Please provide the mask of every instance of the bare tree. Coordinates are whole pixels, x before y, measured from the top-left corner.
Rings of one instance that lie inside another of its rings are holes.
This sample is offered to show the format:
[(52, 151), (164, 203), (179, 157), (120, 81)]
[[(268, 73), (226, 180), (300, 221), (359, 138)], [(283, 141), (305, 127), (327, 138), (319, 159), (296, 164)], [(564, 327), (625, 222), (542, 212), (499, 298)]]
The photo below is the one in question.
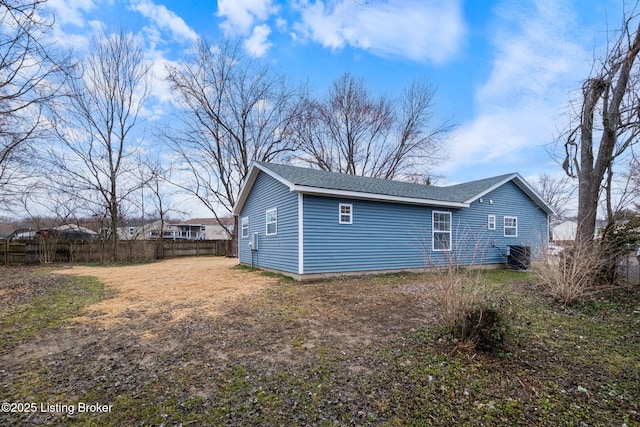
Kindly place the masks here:
[(149, 64), (144, 55), (140, 41), (122, 29), (117, 33), (105, 34), (94, 42), (83, 64), (79, 69), (80, 75), (72, 81), (67, 102), (58, 106), (59, 115), (55, 124), (56, 134), (62, 144), (61, 148), (52, 150), (52, 160), (59, 173), (58, 183), (63, 191), (74, 193), (87, 206), (99, 207), (93, 211), (106, 213), (109, 220), (111, 244), (110, 255), (112, 259), (117, 259), (118, 226), (124, 201), (142, 184), (135, 176), (136, 164), (134, 154), (139, 147), (133, 130), (140, 124), (143, 106), (150, 96)]
[(567, 217), (571, 209), (570, 202), (574, 195), (576, 188), (572, 178), (566, 176), (555, 176), (544, 173), (539, 176), (537, 180), (532, 182), (532, 186), (536, 191), (548, 204), (555, 212), (550, 221), (550, 225), (553, 226), (558, 224)]
[(425, 175), (434, 161), (442, 157), (442, 139), (452, 127), (446, 123), (432, 127), (432, 114), (434, 90), (422, 81), (416, 81), (409, 86), (397, 102), (385, 97), (374, 97), (366, 88), (363, 80), (346, 73), (334, 81), (330, 91), (324, 100), (318, 101), (307, 99), (305, 103), (304, 116), (298, 129), (302, 152), (301, 159), (313, 166), (326, 170), (350, 174), (391, 179), (400, 177), (420, 181), (416, 174)]
[(179, 209), (176, 201), (172, 201), (169, 196), (171, 190), (175, 189), (171, 184), (172, 165), (162, 161), (159, 157), (153, 158), (146, 157), (139, 160), (139, 179), (144, 185), (140, 186), (141, 200), (141, 205), (140, 210), (142, 219), (150, 218), (159, 220), (159, 225), (157, 230), (150, 230), (151, 232), (158, 231), (156, 257), (160, 259), (164, 258), (164, 230), (167, 220), (169, 214), (185, 215), (184, 211)]
[(633, 152), (631, 157), (627, 162), (625, 166), (620, 165), (615, 172), (612, 164), (607, 170), (603, 189), (605, 194), (604, 199), (601, 203), (602, 209), (606, 214), (607, 228), (614, 225), (620, 219), (629, 219), (625, 217), (639, 200), (640, 192), (640, 175), (638, 171), (638, 160)]
[(580, 243), (589, 245), (593, 243), (597, 211), (602, 188), (612, 181), (604, 179), (615, 163), (635, 141), (640, 131), (640, 92), (640, 68), (636, 60), (640, 51), (640, 26), (635, 6), (632, 11), (625, 14), (621, 28), (617, 33), (617, 39), (609, 45), (603, 58), (594, 64), (590, 77), (585, 80), (582, 87), (582, 95), (578, 107), (574, 126), (568, 133), (564, 145), (566, 155), (563, 166), (568, 175), (578, 177), (578, 226), (576, 240)]
[[(230, 213), (253, 160), (270, 161), (283, 158), (297, 148), (292, 138), (292, 128), (297, 118), (299, 93), (287, 87), (283, 78), (272, 74), (266, 66), (242, 56), (242, 45), (236, 41), (226, 41), (220, 46), (213, 46), (205, 41), (199, 41), (196, 54), (179, 65), (168, 68), (168, 80), (184, 110), (179, 116), (181, 127), (176, 129), (166, 138), (179, 160), (185, 181), (174, 181), (180, 188), (198, 199), (218, 218), (218, 212)], [(237, 222), (234, 232), (223, 225), (234, 241), (237, 236)]]
[(48, 37), (53, 20), (42, 11), (41, 6), (44, 2), (40, 0), (17, 1), (9, 0), (0, 0), (0, 203), (7, 204), (13, 197), (21, 193), (26, 179), (34, 171), (26, 171), (34, 157), (28, 143), (40, 137), (43, 129), (43, 111), (48, 103), (56, 96), (66, 76), (69, 59), (53, 46), (53, 41)]
[(625, 174), (628, 184), (628, 189), (631, 196), (629, 203), (633, 209), (640, 212), (640, 160), (635, 153), (629, 163), (628, 168)]

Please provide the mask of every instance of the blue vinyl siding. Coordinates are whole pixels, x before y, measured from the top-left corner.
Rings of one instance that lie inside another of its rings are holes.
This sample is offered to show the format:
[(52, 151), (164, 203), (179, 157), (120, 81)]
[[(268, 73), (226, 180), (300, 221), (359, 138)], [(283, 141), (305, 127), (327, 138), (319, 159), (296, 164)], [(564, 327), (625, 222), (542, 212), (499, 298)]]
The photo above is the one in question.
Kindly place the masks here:
[[(247, 238), (239, 237), (238, 249), (239, 261), (245, 264), (274, 269), (287, 272), (298, 273), (298, 226), (297, 221), (298, 217), (297, 194), (290, 192), (286, 186), (263, 172), (260, 171), (238, 218), (249, 217), (249, 234)], [(273, 235), (266, 235), (266, 210), (277, 208), (277, 233)], [(252, 235), (257, 232), (259, 234), (258, 251), (250, 251), (249, 244)]]
[[(537, 258), (542, 255), (542, 249), (548, 244), (548, 223), (546, 213), (512, 182), (508, 182), (482, 197), (482, 202), (478, 200), (474, 201), (469, 208), (461, 210), (458, 215), (454, 214), (453, 227), (457, 242), (456, 256), (460, 264), (485, 264), (506, 263), (507, 246), (522, 245), (532, 247), (532, 257)], [(504, 216), (511, 217), (517, 217), (517, 237), (504, 237)], [(496, 215), (495, 230), (488, 230), (488, 215)]]
[[(366, 270), (419, 268), (423, 266), (425, 257), (422, 237), (426, 226), (430, 227), (430, 211), (418, 206), (304, 195), (304, 273), (347, 272)], [(339, 224), (339, 207), (340, 203), (352, 204), (352, 224)]]
[[(534, 257), (540, 254), (548, 239), (547, 214), (513, 183), (509, 181), (471, 204), (469, 208), (454, 209), (303, 194), (303, 274), (411, 269), (452, 264), (468, 265), (498, 264), (507, 262), (507, 249), (509, 245), (532, 246)], [(239, 236), (238, 251), (240, 263), (299, 274), (298, 245), (298, 194), (263, 171), (259, 172), (239, 215), (239, 221), (248, 217), (248, 237)], [(432, 230), (433, 211), (451, 212), (451, 251), (433, 251)], [(277, 208), (277, 235), (266, 236), (266, 210)], [(518, 237), (504, 237), (504, 216), (518, 217)], [(351, 205), (352, 224), (340, 224), (340, 203)], [(252, 235), (259, 233), (259, 250), (252, 252), (248, 245)], [(495, 215), (495, 230), (488, 230), (488, 215)]]
[[(304, 274), (320, 273), (402, 269), (417, 268), (452, 264), (471, 265), (506, 263), (508, 245), (523, 245), (533, 247), (533, 257), (546, 245), (548, 233), (547, 216), (533, 201), (512, 182), (508, 182), (488, 194), (465, 209), (452, 209), (304, 195)], [(452, 251), (432, 251), (432, 214), (434, 210), (441, 212), (451, 212)], [(504, 237), (503, 221), (505, 215), (518, 217), (518, 237)], [(340, 202), (353, 204), (353, 224), (339, 224), (338, 214)], [(488, 230), (488, 215), (496, 215), (496, 230)]]

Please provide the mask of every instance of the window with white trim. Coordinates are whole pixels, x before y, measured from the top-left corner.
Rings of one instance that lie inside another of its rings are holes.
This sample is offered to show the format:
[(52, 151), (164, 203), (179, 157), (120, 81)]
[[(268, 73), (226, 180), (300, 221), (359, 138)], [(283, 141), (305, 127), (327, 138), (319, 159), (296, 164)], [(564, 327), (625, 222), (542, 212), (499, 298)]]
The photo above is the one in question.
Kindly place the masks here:
[(489, 230), (495, 230), (496, 228), (496, 216), (494, 215), (488, 215), (488, 221), (487, 226)]
[(249, 218), (247, 217), (243, 217), (241, 220), (241, 237), (243, 238), (247, 238), (249, 235)]
[(505, 216), (504, 219), (504, 236), (507, 237), (517, 237), (518, 233), (517, 232), (517, 217)]
[(340, 203), (339, 206), (339, 224), (352, 224), (352, 218), (353, 208), (352, 204), (348, 204)]
[(277, 233), (277, 208), (273, 208), (266, 211), (266, 235), (276, 235)]
[(451, 212), (445, 212), (433, 211), (432, 216), (432, 249), (435, 251), (451, 251)]

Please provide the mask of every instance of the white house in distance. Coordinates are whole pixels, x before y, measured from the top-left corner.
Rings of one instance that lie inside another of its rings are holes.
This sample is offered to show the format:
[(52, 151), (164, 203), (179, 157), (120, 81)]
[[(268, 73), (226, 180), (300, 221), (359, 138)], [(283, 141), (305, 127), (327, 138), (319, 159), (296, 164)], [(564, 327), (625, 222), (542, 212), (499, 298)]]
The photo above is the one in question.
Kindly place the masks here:
[(185, 221), (180, 225), (187, 225), (192, 228), (190, 229), (197, 234), (199, 239), (208, 240), (230, 240), (234, 230), (234, 217), (222, 217), (218, 219), (214, 218), (195, 218)]
[[(195, 218), (184, 221), (165, 221), (163, 225), (160, 220), (145, 221), (139, 220), (124, 221), (118, 230), (118, 235), (121, 240), (140, 240), (159, 239), (162, 226), (162, 235), (163, 239), (174, 240), (231, 240), (231, 235), (234, 229), (234, 217), (229, 218)], [(231, 234), (226, 231), (225, 228), (229, 230)]]
[[(574, 220), (567, 220), (551, 228), (551, 241), (558, 243), (565, 243), (572, 242), (575, 240), (577, 229), (577, 222)], [(606, 225), (606, 221), (601, 220), (597, 220), (595, 229), (594, 238), (600, 238), (602, 231)]]

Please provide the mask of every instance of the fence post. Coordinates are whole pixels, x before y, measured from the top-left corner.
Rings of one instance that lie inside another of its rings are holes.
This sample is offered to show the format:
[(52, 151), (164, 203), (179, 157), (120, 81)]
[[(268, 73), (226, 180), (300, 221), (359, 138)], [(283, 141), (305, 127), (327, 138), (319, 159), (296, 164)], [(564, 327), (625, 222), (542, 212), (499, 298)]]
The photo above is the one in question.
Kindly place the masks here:
[(4, 254), (5, 258), (5, 262), (6, 266), (9, 266), (9, 239), (6, 239), (5, 242), (5, 250)]

